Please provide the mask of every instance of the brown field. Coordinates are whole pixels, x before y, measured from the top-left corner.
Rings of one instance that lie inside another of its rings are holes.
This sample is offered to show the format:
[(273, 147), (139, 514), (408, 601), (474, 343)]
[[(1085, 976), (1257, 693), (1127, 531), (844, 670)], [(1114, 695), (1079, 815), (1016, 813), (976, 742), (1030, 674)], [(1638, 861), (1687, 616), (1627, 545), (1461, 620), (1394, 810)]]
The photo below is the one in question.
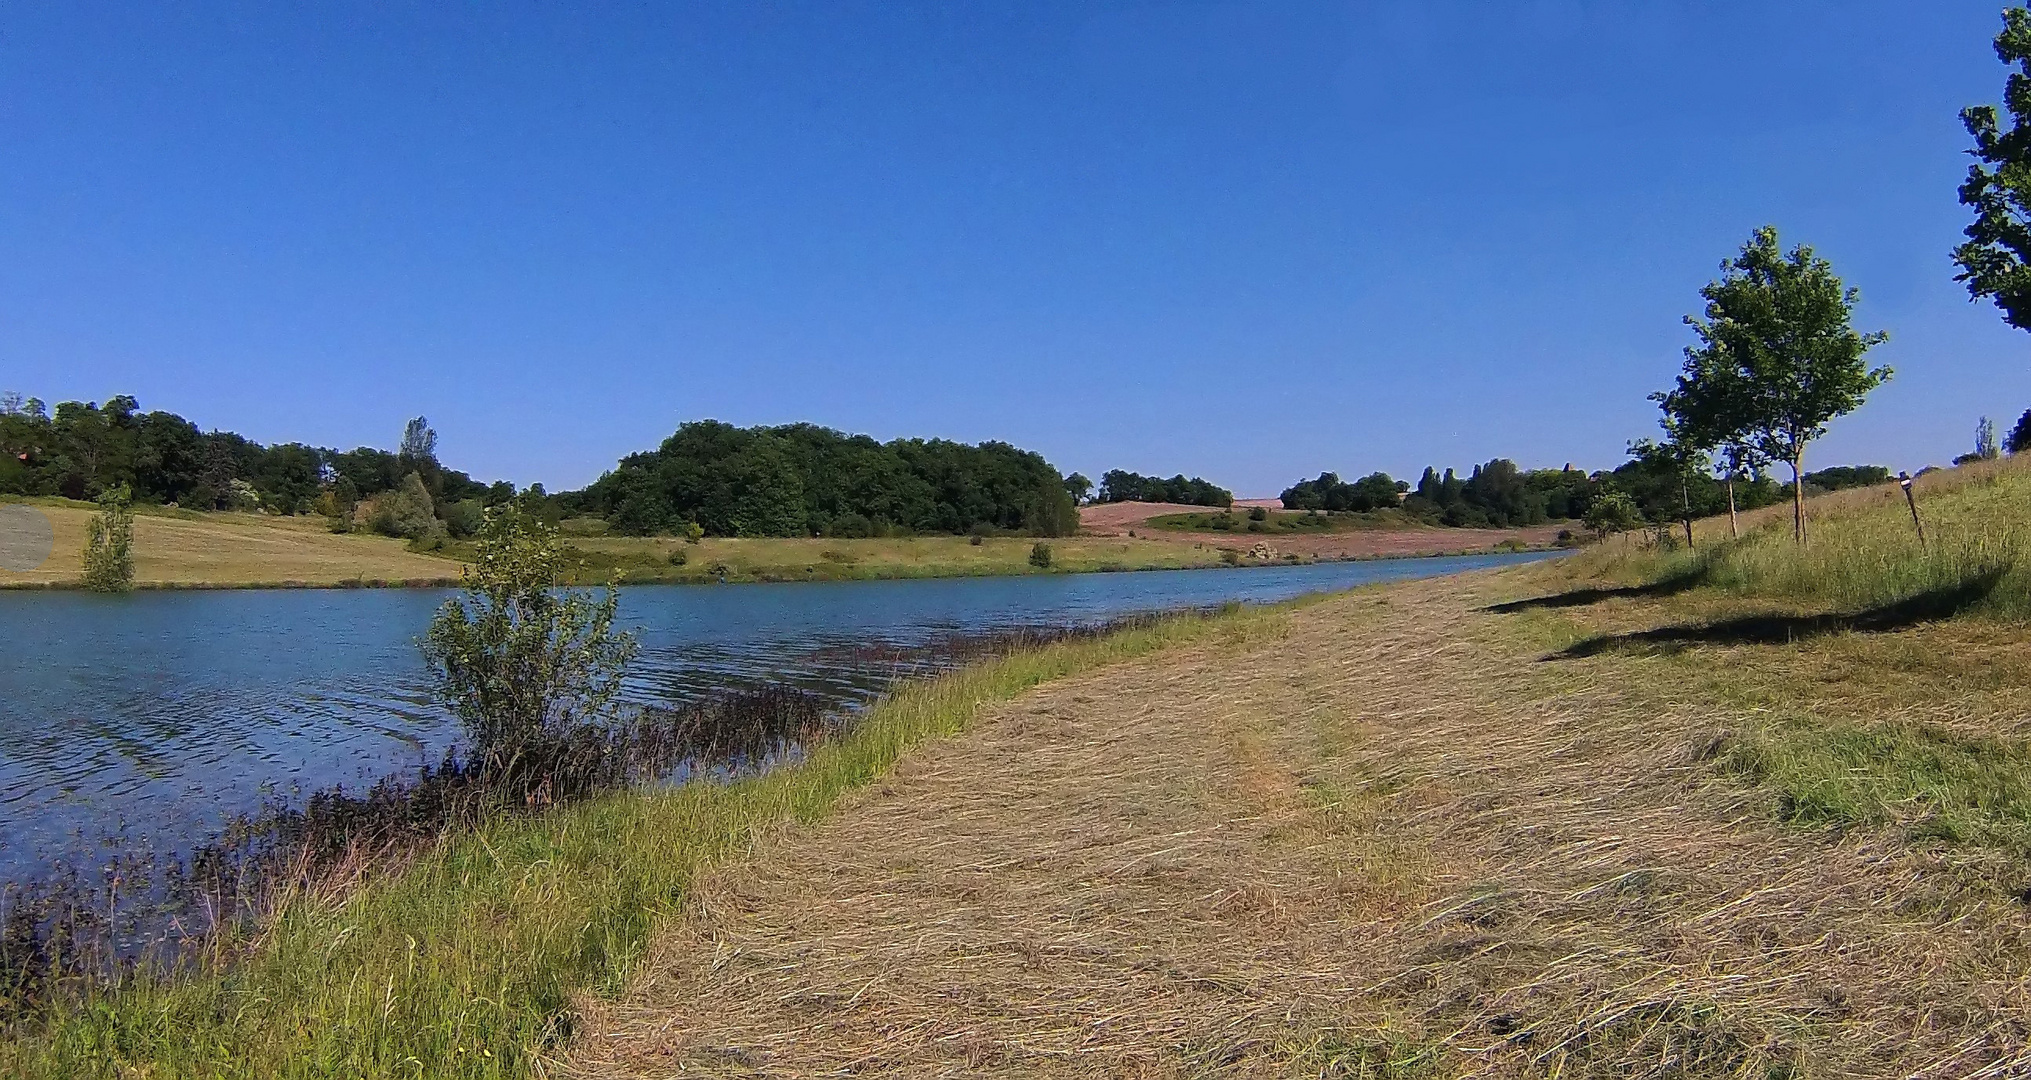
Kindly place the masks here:
[(590, 998), (566, 1071), (594, 1077), (737, 1076), (2018, 1077), (2031, 1067), (2031, 933), (2021, 861), (2008, 849), (1943, 839), (1914, 804), (1907, 820), (1822, 827), (1787, 817), (1788, 794), (1723, 764), (1755, 740), (1936, 720), (1964, 733), (2021, 732), (2031, 665), (2020, 632), (1966, 621), (1781, 641), (1718, 640), (1675, 650), (1572, 646), (1712, 618), (1715, 599), (1632, 590), (1578, 593), (1500, 613), (1488, 605), (1565, 588), (1558, 566), (1354, 592), (1289, 614), (1284, 630), (1179, 647), (1048, 684), (989, 712), (965, 735), (925, 745), (819, 823), (787, 826), (752, 855), (702, 879), (618, 1001)]
[(1278, 553), (1318, 559), (1349, 559), (1383, 557), (1406, 557), (1490, 551), (1507, 542), (1533, 547), (1550, 547), (1563, 525), (1550, 525), (1511, 529), (1463, 529), (1447, 528), (1363, 529), (1337, 533), (1256, 535), (1240, 532), (1196, 532), (1144, 527), (1149, 520), (1163, 515), (1206, 512), (1208, 508), (1176, 504), (1134, 502), (1090, 505), (1080, 509), (1082, 532), (1103, 536), (1119, 536), (1134, 528), (1137, 538), (1245, 551), (1261, 539)]
[[(401, 541), (372, 536), (330, 534), (322, 517), (282, 518), (240, 513), (156, 514), (141, 512), (135, 518), (134, 550), (137, 585), (246, 587), (255, 585), (431, 582), (456, 581), (461, 567), (457, 562), (408, 551)], [(80, 579), (86, 523), (92, 512), (81, 505), (42, 500), (32, 504), (51, 520), (55, 538), (52, 556), (42, 567), (25, 573), (0, 569), (0, 587), (68, 584)]]

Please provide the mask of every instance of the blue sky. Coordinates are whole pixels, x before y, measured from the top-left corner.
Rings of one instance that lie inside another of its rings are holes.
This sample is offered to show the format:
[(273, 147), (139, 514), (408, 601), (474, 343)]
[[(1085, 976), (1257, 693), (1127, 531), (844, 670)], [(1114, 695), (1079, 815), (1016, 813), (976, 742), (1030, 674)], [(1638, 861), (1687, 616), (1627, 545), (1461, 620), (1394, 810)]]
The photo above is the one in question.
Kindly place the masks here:
[(862, 433), (1004, 440), (1039, 450), (1064, 469), (1199, 473), (1248, 494), (1271, 494), (1299, 476), (1512, 458), (1526, 465), (1610, 467), (1655, 421), (1645, 396), (1676, 372), (1699, 287), (1760, 223), (1815, 246), (1864, 294), (1858, 324), (1893, 334), (1876, 355), (1899, 374), (1812, 454), (1818, 465), (1865, 460), (1910, 469), (1966, 450), (1979, 413), (2007, 424), (2031, 404), (2031, 341), (1951, 281), (1965, 143), (1957, 109), (2000, 97), (1996, 2), (1418, 3), (1393, 4), (714, 3), (710, 4), (8, 5), (0, 14), (0, 385), (56, 400), (121, 394), (266, 441), (393, 445), (405, 416), (428, 414), (446, 460), (479, 476), (575, 487), (689, 419), (820, 423)]

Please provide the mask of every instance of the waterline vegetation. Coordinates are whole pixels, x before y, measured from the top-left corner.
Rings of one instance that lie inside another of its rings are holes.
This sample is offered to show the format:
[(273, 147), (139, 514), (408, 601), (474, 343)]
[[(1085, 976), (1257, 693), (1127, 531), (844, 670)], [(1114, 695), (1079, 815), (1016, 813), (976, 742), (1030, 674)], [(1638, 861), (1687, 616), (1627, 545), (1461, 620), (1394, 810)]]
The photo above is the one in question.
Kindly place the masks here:
[(846, 791), (880, 776), (902, 753), (922, 740), (962, 730), (980, 709), (1050, 679), (1182, 642), (1273, 633), (1279, 613), (1254, 609), (1169, 617), (1020, 649), (948, 675), (903, 686), (830, 737), (816, 739), (795, 762), (728, 781), (615, 792), (536, 813), (495, 817), (408, 854), (398, 870), (354, 864), (294, 896), (225, 966), (171, 978), (136, 972), (119, 985), (14, 1022), (0, 1046), (0, 1072), (29, 1077), (111, 1077), (152, 1070), (151, 1075), (403, 1075), (420, 1067), (426, 1075), (490, 1077), (526, 1075), (532, 1056), (554, 1050), (571, 1032), (574, 995), (614, 987), (658, 920), (678, 909), (699, 868), (738, 854), (782, 822), (813, 820)]

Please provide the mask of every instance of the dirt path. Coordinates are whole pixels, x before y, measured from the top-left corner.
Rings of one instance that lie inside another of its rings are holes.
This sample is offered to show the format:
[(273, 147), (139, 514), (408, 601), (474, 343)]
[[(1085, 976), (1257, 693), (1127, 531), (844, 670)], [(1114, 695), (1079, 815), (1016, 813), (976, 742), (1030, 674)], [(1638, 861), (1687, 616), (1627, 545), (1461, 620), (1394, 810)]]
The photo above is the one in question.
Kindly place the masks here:
[(1178, 649), (1044, 687), (1000, 709), (966, 736), (926, 747), (820, 825), (788, 832), (749, 862), (712, 875), (618, 1002), (591, 1008), (571, 1066), (585, 1076), (1184, 1076), (1189, 1075), (1974, 1076), (2027, 1067), (2027, 918), (2014, 899), (1954, 889), (1939, 863), (1887, 839), (1779, 827), (1764, 796), (1718, 774), (1703, 760), (1724, 721), (1677, 689), (1635, 690), (1626, 656), (1546, 664), (1452, 581), (1344, 596), (1293, 614), (1282, 641)]

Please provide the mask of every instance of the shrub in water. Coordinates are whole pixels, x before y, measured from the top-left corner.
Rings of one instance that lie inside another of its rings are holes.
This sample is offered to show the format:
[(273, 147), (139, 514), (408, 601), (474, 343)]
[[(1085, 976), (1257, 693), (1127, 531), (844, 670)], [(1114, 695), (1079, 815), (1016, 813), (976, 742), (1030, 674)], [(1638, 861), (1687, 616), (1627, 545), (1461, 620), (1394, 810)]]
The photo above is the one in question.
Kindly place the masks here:
[(556, 590), (566, 551), (554, 529), (514, 506), (488, 510), (473, 560), (464, 573), (464, 595), (447, 600), (433, 620), (422, 646), (437, 683), (437, 695), (465, 726), (472, 757), (504, 796), (529, 793), (548, 781), (541, 768), (577, 743), (598, 734), (610, 724), (625, 668), (639, 649), (633, 633), (614, 629), (618, 592), (610, 585), (600, 599), (583, 590)]

